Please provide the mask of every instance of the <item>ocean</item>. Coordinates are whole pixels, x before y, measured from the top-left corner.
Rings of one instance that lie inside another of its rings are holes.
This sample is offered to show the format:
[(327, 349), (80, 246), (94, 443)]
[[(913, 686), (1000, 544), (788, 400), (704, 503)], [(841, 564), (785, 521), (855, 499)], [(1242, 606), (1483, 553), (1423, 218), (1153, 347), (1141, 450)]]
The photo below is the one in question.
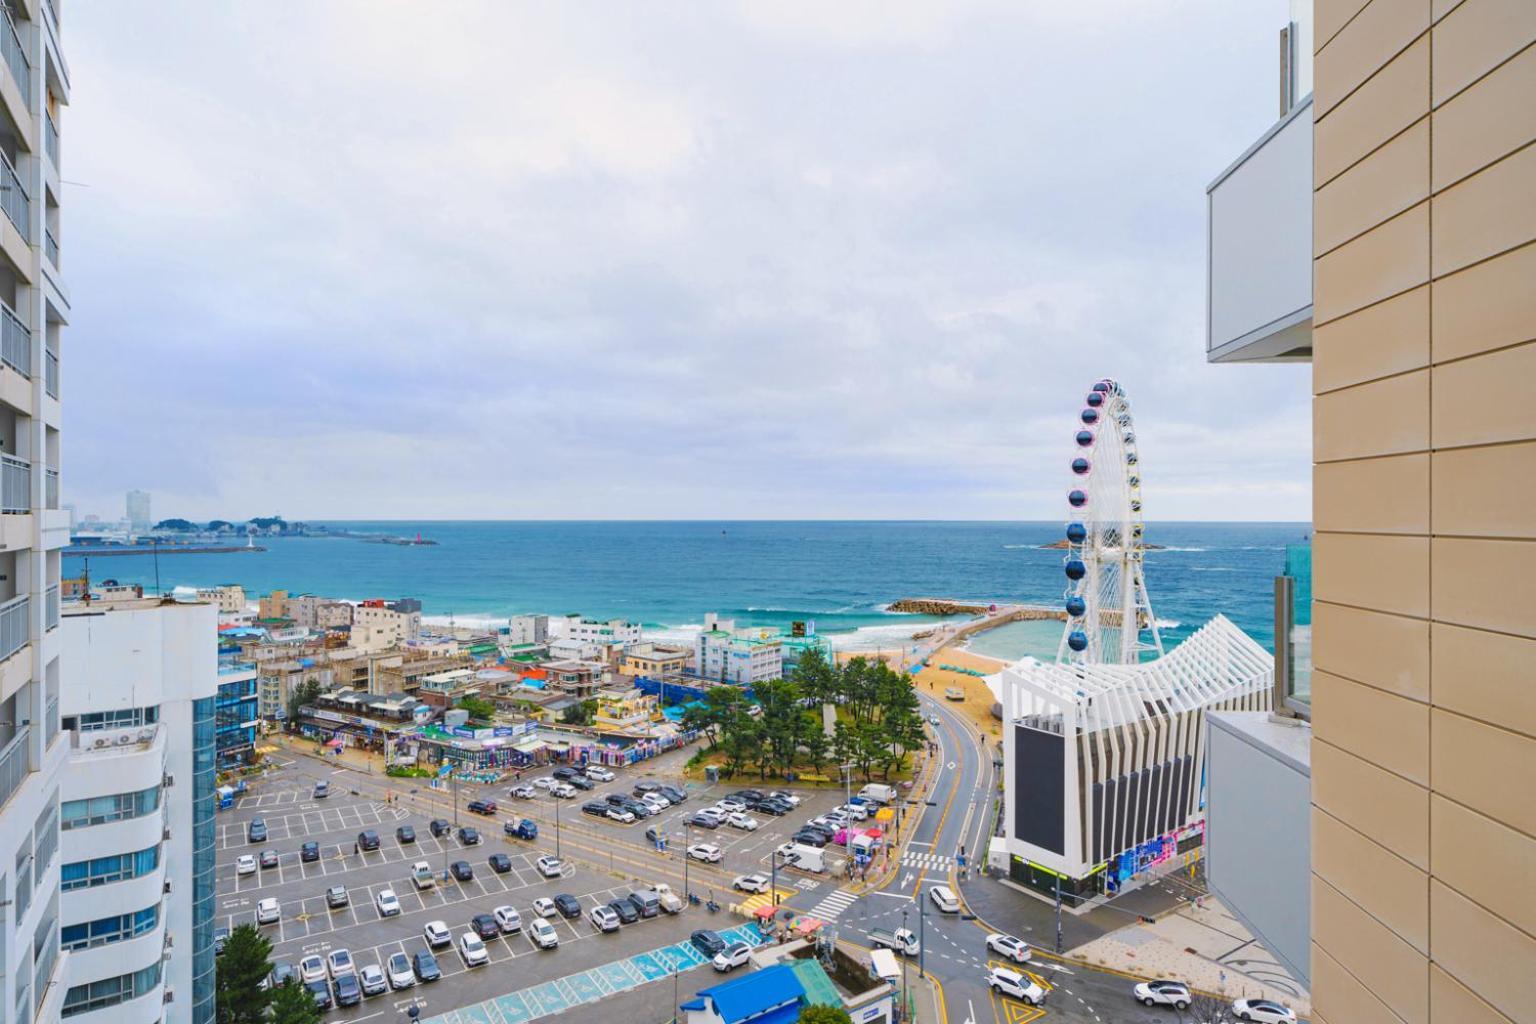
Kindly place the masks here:
[[(641, 521), (326, 522), (329, 528), (424, 537), (437, 545), (404, 547), (335, 538), (265, 538), (266, 552), (194, 555), (131, 556), (91, 558), (92, 580), (117, 579), (159, 589), (238, 582), (254, 597), (274, 588), (346, 599), (416, 597), (432, 621), (491, 624), (527, 612), (632, 618), (660, 635), (683, 635), (712, 610), (743, 625), (777, 626), (805, 619), (844, 648), (894, 647), (931, 619), (885, 612), (886, 605), (902, 597), (935, 597), (1058, 605), (1063, 593), (1062, 552), (1040, 547), (1062, 538), (1062, 524), (1053, 522)], [(1177, 523), (1148, 523), (1147, 541), (1165, 548), (1146, 553), (1147, 586), (1167, 647), (1221, 612), (1267, 646), (1273, 645), (1272, 578), (1283, 569), (1285, 546), (1309, 539), (1307, 523)], [(1000, 657), (1055, 653), (1059, 625), (1019, 622), (974, 640), (973, 651)], [(68, 556), (63, 574), (79, 576), (82, 558)]]

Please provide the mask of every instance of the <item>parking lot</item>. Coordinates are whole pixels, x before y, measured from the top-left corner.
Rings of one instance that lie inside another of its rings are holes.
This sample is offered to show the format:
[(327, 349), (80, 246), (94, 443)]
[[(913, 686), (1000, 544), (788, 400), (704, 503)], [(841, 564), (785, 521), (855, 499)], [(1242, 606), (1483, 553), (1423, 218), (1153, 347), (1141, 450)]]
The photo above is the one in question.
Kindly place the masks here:
[[(757, 813), (758, 830), (684, 828), (684, 821), (702, 806), (751, 782), (687, 786), (688, 801), (628, 825), (583, 814), (581, 804), (613, 792), (628, 792), (643, 777), (682, 785), (676, 772), (686, 754), (618, 771), (616, 780), (560, 801), (541, 789), (536, 800), (512, 799), (511, 786), (460, 786), (458, 824), (478, 828), (483, 842), (465, 847), (453, 832), (434, 839), (428, 825), (433, 818), (455, 819), (448, 792), (428, 790), (424, 780), (393, 780), (335, 768), (305, 756), (266, 777), (219, 817), (219, 926), (253, 923), (257, 901), (271, 897), (279, 903), (279, 921), (261, 927), (274, 945), (274, 961), (293, 963), (345, 947), (359, 967), (427, 949), (423, 926), (441, 920), (457, 940), (474, 916), (507, 905), (519, 911), (524, 931), (487, 940), (490, 967), (467, 967), (454, 946), (434, 949), (443, 979), (365, 999), (360, 1006), (331, 1011), (328, 1020), (362, 1020), (418, 1005), (424, 1018), (463, 1006), (470, 1020), (481, 1002), (521, 994), (499, 1005), (503, 1016), (522, 1005), (531, 1019), (558, 1010), (556, 997), (591, 996), (578, 976), (622, 993), (656, 979), (655, 963), (684, 972), (698, 966), (685, 954), (663, 954), (700, 927), (723, 931), (743, 924), (725, 906), (744, 897), (729, 890), (732, 876), (767, 870), (770, 852), (809, 818), (843, 801), (831, 792), (806, 792), (801, 806), (782, 818)], [(711, 914), (702, 903), (675, 915), (660, 914), (603, 934), (587, 921), (586, 910), (659, 882), (719, 901), (721, 912)], [(561, 892), (579, 899), (582, 918), (551, 917), (560, 942), (558, 949), (538, 950), (526, 935), (535, 900)], [(779, 870), (780, 897), (808, 893), (807, 910), (841, 879)], [(537, 822), (540, 834), (533, 843), (503, 837), (501, 823), (524, 817)], [(688, 840), (720, 846), (724, 859), (713, 865), (684, 860)], [(238, 876), (235, 859), (275, 850), (277, 865)], [(546, 880), (535, 868), (537, 858), (556, 853), (557, 842), (563, 863), (563, 876)], [(400, 914), (382, 918), (374, 900), (383, 889), (391, 889), (400, 902)], [(438, 881), (421, 891), (411, 881), (411, 864), (428, 862)], [(467, 881), (443, 880), (444, 869), (458, 860), (469, 864), (474, 876)], [(461, 808), (471, 799), (495, 799), (495, 816), (473, 815)], [(267, 841), (246, 843), (248, 822), (259, 815), (269, 828)], [(380, 848), (366, 852), (353, 846), (363, 828), (377, 832)], [(707, 975), (680, 979), (685, 995), (712, 982)], [(345, 887), (346, 906), (328, 907), (326, 889)], [(508, 871), (496, 873), (487, 861), (494, 852), (508, 856)], [(306, 841), (319, 845), (319, 859), (303, 862), (299, 850)], [(331, 796), (317, 800), (311, 796), (317, 779), (330, 782)], [(397, 842), (396, 827), (414, 828), (414, 843)], [(666, 837), (663, 851), (645, 837), (651, 827)], [(537, 988), (559, 980), (565, 987)]]

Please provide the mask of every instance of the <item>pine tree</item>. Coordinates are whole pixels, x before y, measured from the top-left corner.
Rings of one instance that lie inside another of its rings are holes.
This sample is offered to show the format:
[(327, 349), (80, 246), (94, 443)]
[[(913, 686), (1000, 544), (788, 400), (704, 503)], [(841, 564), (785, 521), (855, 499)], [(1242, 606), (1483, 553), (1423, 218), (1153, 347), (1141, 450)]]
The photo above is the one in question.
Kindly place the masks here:
[(223, 953), (219, 955), (215, 975), (216, 1001), (216, 1019), (219, 1024), (261, 1024), (265, 1019), (266, 1010), (270, 1000), (270, 992), (261, 986), (272, 970), (270, 957), (272, 948), (269, 940), (252, 925), (246, 924), (235, 928), (226, 943)]
[(294, 978), (290, 978), (271, 992), (271, 1024), (320, 1024), (322, 1013), (311, 992)]

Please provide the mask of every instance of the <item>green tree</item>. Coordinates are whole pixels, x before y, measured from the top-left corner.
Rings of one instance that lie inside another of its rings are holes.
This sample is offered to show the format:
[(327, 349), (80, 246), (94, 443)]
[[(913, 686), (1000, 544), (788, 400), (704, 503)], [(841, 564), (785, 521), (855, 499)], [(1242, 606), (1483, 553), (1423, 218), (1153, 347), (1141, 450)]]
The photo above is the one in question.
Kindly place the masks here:
[(296, 728), (296, 724), (300, 716), (300, 708), (311, 705), (321, 696), (323, 691), (317, 679), (311, 677), (302, 681), (299, 685), (295, 687), (286, 704), (287, 720), (290, 729)]
[(818, 704), (835, 702), (838, 692), (839, 677), (836, 666), (829, 663), (818, 649), (812, 648), (802, 653), (796, 664), (793, 675), (805, 696)]
[(322, 1012), (316, 1004), (312, 993), (294, 978), (290, 978), (270, 993), (271, 1024), (318, 1024), (322, 1019)]
[(561, 720), (564, 724), (576, 726), (590, 726), (596, 718), (597, 702), (594, 698), (580, 701), (562, 711)]
[(157, 530), (180, 532), (193, 532), (198, 529), (197, 525), (185, 519), (179, 518), (172, 518), (159, 521), (153, 526)]
[(844, 1008), (821, 1004), (813, 1004), (803, 1008), (798, 1018), (799, 1024), (852, 1024), (850, 1015)]
[(216, 1018), (218, 1024), (263, 1024), (271, 994), (261, 987), (271, 970), (271, 943), (254, 925), (244, 924), (235, 928), (227, 940), (223, 953), (219, 955), (215, 974)]
[(494, 719), (496, 712), (496, 707), (493, 702), (474, 695), (466, 695), (459, 700), (457, 707), (467, 712), (472, 720), (484, 722), (489, 722)]

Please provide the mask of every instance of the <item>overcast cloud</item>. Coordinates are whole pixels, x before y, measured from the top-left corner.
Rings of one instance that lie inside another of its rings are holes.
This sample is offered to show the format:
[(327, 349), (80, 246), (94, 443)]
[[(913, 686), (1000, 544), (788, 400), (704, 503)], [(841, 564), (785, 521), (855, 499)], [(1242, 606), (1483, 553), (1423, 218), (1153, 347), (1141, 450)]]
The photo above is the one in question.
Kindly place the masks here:
[(1060, 518), (1075, 416), (1084, 390), (1101, 375), (1120, 378), (1134, 399), (1149, 519), (1308, 519), (1311, 411), (1306, 367), (1210, 367), (1203, 362), (1204, 186), (1272, 121), (1278, 2), (892, 3), (617, 4), (219, 3), (71, 3), (65, 35), (74, 93), (63, 124), (63, 260), (76, 310), (66, 345), (66, 501), (115, 517), (130, 486), (153, 491), (156, 515), (318, 518)]

